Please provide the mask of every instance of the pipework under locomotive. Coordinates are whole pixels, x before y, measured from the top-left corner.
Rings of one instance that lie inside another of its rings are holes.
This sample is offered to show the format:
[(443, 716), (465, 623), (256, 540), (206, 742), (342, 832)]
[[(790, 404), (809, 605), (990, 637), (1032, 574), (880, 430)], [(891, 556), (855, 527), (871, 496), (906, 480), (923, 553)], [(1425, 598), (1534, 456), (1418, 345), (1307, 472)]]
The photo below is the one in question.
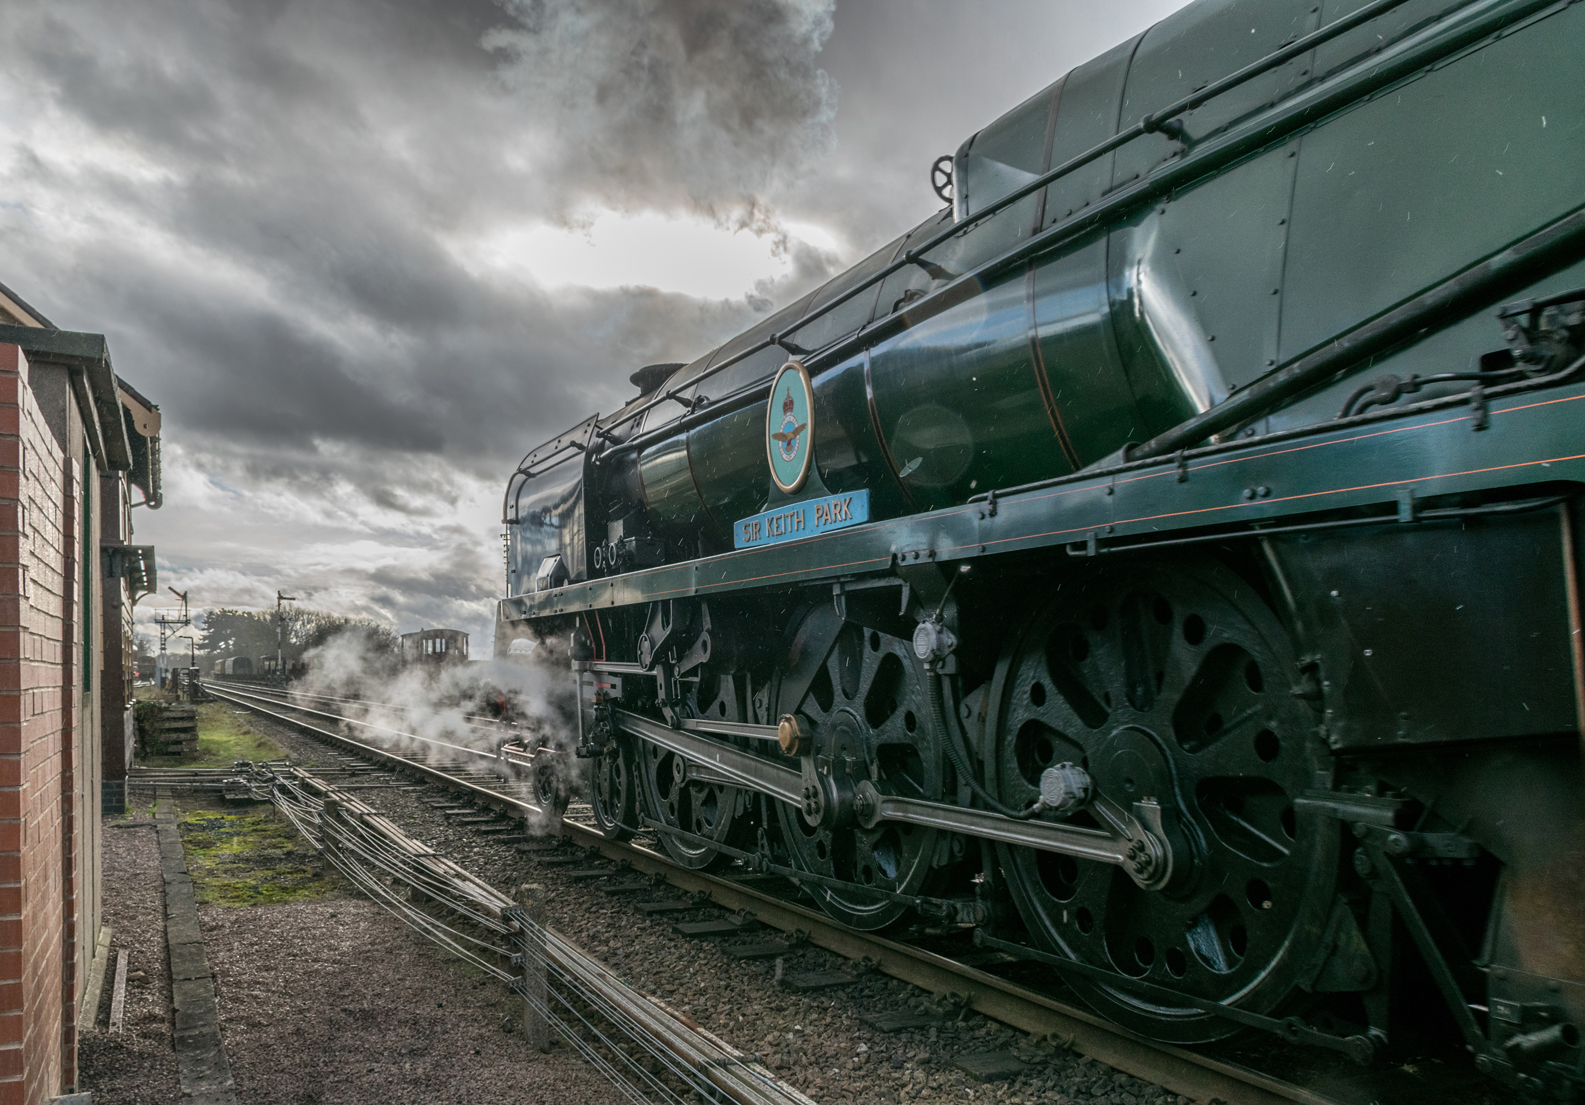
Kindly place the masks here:
[(1502, 1083), (1568, 1098), (1582, 1085), (1585, 664), (1577, 564), (1585, 427), (1585, 5), (1531, 0), (1199, 1), (1065, 76), (969, 138), (936, 174), (946, 208), (838, 277), (692, 363), (647, 366), (631, 376), (640, 393), (612, 416), (593, 416), (527, 455), (506, 489), (507, 594), (498, 607), (496, 654), (520, 638), (571, 638), (580, 709), (578, 789), (610, 836), (651, 829), (678, 863), (790, 872), (827, 914), (861, 930), (928, 922), (974, 929), (978, 943), (1054, 968), (1071, 992), (1114, 1021), (1156, 1039), (1194, 1045), (1255, 1028), (1371, 1063), (1424, 1034), (1441, 1034)]

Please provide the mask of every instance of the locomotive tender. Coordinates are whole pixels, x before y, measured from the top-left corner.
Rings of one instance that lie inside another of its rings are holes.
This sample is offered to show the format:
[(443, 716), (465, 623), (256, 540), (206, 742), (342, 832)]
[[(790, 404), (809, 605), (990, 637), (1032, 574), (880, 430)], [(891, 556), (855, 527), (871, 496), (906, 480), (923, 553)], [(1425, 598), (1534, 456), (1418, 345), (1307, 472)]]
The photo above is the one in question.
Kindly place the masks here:
[(1191, 1045), (1255, 1027), (1367, 1061), (1418, 1033), (1441, 1032), (1504, 1084), (1569, 1097), (1582, 1085), (1579, 1024), (1585, 1015), (1585, 639), (1581, 633), (1578, 506), (1585, 454), (1585, 4), (1531, 0), (1201, 0), (1067, 75), (969, 138), (934, 177), (948, 208), (812, 293), (691, 364), (648, 366), (632, 376), (641, 393), (613, 415), (592, 417), (526, 456), (507, 487), (508, 595), (499, 605), (496, 641), (572, 639), (584, 791), (609, 835), (651, 827), (678, 862), (790, 872), (833, 918), (866, 930), (917, 920), (976, 927), (976, 941), (1051, 966), (1084, 1002), (1143, 1035)]

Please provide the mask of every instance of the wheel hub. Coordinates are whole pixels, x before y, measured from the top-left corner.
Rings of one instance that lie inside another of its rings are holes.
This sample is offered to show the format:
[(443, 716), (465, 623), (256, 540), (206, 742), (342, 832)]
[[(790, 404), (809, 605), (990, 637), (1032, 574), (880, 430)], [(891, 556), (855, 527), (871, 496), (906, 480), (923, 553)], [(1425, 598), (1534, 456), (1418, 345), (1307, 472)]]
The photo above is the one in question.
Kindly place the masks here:
[[(685, 758), (650, 742), (640, 742), (638, 756), (644, 807), (656, 821), (690, 834), (692, 838), (661, 832), (661, 845), (674, 860), (689, 868), (702, 869), (724, 862), (716, 843), (737, 847), (751, 843), (752, 821), (748, 796), (737, 787), (695, 778)], [(704, 715), (735, 721), (745, 720), (736, 693), (730, 693), (730, 674), (706, 668), (697, 686), (712, 688), (708, 695), (692, 691), (687, 709), (692, 716)]]
[[(991, 723), (997, 746), (987, 774), (1005, 804), (1021, 807), (1037, 794), (1042, 771), (1067, 760), (1091, 772), (1096, 793), (1124, 808), (1154, 798), (1173, 847), (1173, 877), (1166, 889), (1143, 890), (1123, 868), (999, 845), (1001, 865), (1031, 936), (1049, 950), (1084, 963), (1254, 1011), (1269, 1012), (1294, 989), (1306, 958), (1304, 934), (1318, 935), (1334, 900), (1336, 841), (1321, 819), (1293, 805), (1325, 761), (1307, 707), (1290, 693), (1297, 667), (1282, 626), (1248, 585), (1218, 565), (1157, 567), (1104, 575), (1064, 587), (1009, 646), (993, 682)], [(1074, 986), (1098, 1009), (1140, 1032), (1179, 1042), (1199, 1042), (1227, 1035), (1229, 1024), (1190, 1005), (1172, 1007), (1099, 982), (1072, 979)], [(1070, 817), (1076, 824), (1094, 820), (1094, 810)]]
[(905, 904), (865, 888), (907, 895), (920, 894), (935, 884), (942, 834), (933, 828), (885, 823), (868, 828), (856, 824), (853, 804), (854, 782), (867, 778), (884, 792), (940, 801), (945, 770), (929, 733), (923, 671), (909, 642), (849, 623), (842, 628), (814, 679), (798, 702), (778, 700), (777, 713), (792, 715), (812, 754), (796, 760), (804, 769), (803, 803), (798, 807), (776, 804), (782, 837), (796, 867), (852, 884), (852, 888), (818, 887), (810, 890), (824, 910), (852, 927), (871, 930), (894, 923), (908, 910)]

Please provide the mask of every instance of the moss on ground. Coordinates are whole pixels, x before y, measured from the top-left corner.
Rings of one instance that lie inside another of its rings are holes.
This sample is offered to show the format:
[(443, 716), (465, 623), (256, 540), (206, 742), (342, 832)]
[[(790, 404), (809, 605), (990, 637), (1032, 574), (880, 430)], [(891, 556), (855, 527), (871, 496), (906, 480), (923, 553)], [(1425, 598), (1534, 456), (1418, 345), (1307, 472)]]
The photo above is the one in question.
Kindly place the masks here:
[(197, 704), (198, 745), (196, 754), (190, 757), (168, 756), (141, 757), (140, 762), (153, 767), (228, 767), (237, 760), (261, 761), (282, 759), (286, 755), (278, 746), (252, 728), (246, 715), (224, 701)]
[(222, 906), (247, 906), (282, 903), (319, 897), (333, 890), (333, 882), (322, 874), (317, 854), (291, 823), (269, 806), (243, 812), (197, 810), (181, 812), (180, 823), (188, 870), (198, 903)]

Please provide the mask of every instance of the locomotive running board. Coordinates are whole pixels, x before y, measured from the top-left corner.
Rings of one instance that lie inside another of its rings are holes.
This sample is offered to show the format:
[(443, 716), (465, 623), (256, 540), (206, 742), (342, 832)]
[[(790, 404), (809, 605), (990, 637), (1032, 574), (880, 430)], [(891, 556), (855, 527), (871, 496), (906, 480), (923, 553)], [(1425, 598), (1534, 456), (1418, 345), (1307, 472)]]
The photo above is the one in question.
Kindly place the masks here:
[[(879, 795), (866, 780), (857, 789), (871, 799), (862, 821), (868, 825), (888, 821), (933, 827), (1015, 846), (1027, 847), (1128, 868), (1137, 858), (1141, 838), (1151, 839), (1166, 863), (1161, 866), (1163, 876), (1170, 871), (1170, 847), (1164, 835), (1152, 830), (1159, 819), (1136, 803), (1135, 817), (1116, 810), (1123, 827), (1133, 823), (1138, 833), (1108, 832), (1076, 825), (1010, 818), (995, 813), (937, 803)], [(709, 781), (744, 787), (801, 809), (805, 804), (806, 772), (622, 709), (612, 710), (612, 721), (620, 728), (703, 767), (701, 774)], [(1102, 807), (1116, 807), (1102, 798)]]

